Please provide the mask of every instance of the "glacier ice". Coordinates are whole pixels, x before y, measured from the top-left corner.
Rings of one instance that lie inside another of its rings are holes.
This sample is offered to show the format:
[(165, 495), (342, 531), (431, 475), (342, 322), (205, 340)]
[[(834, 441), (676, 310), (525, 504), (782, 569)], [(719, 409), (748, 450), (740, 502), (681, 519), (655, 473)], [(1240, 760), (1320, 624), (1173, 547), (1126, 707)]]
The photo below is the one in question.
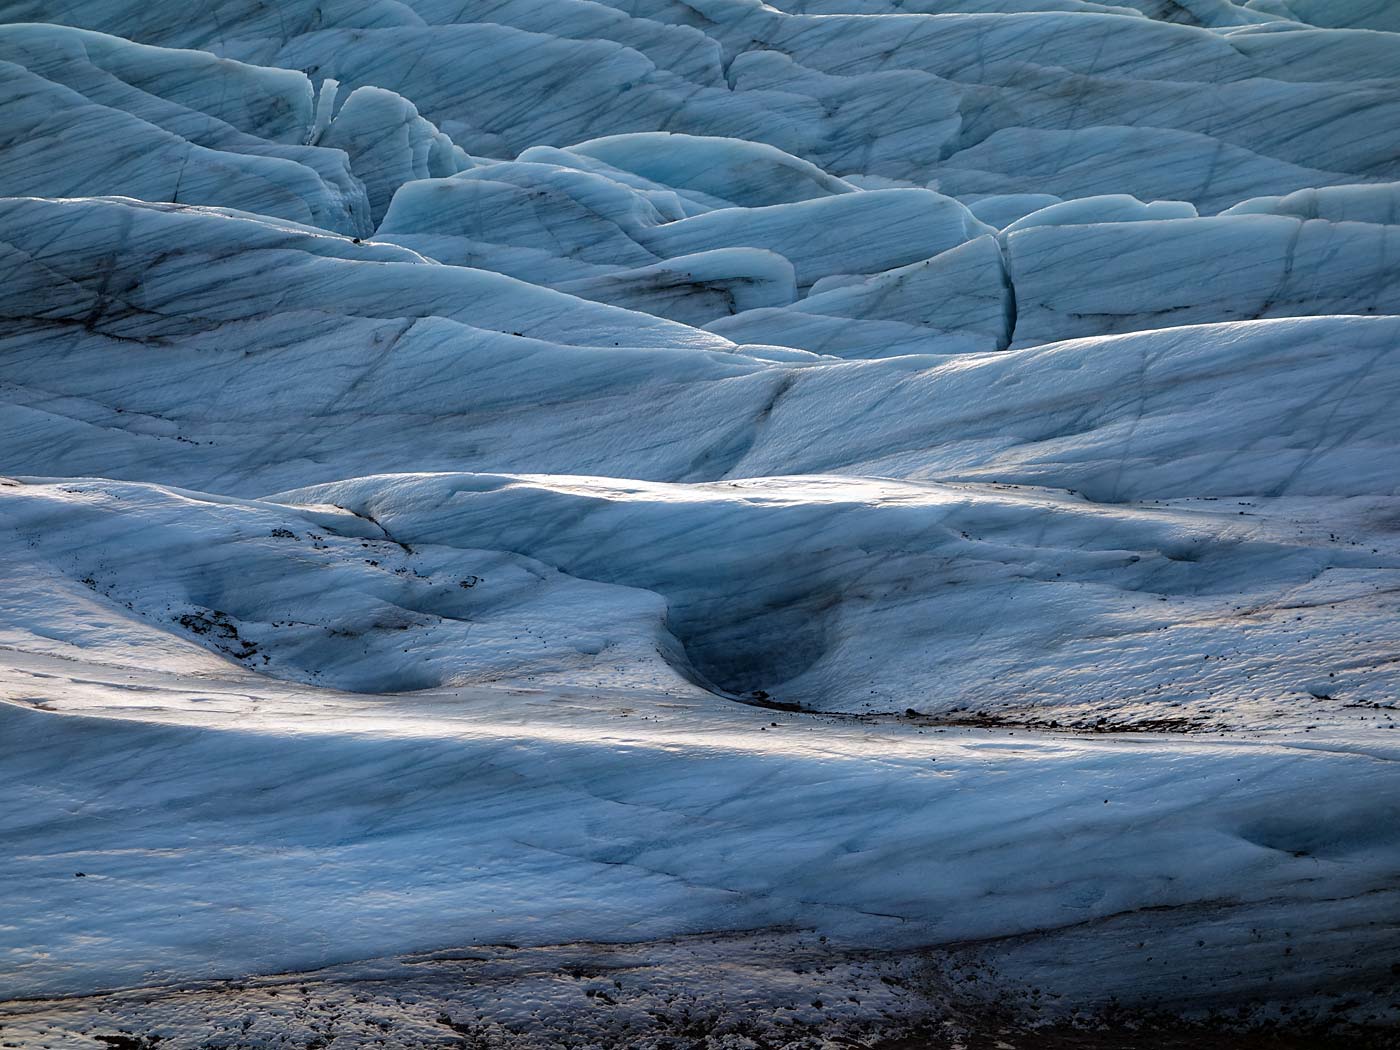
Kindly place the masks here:
[(348, 235), (369, 234), (398, 185), (421, 177), (450, 174), (470, 164), (464, 152), (419, 116), (410, 102), (382, 89), (363, 88), (346, 97), (335, 118), (317, 111), (334, 100), (334, 84), (316, 100), (310, 79), (291, 70), (248, 66), (195, 50), (167, 50), (81, 30), (24, 24), (0, 26), (0, 73), (5, 76), (6, 144), (0, 159), (0, 193), (7, 197), (118, 195), (160, 201), (223, 206), (311, 224)]
[(868, 1044), (995, 1008), (1017, 1024), (1138, 1012), (1390, 1026), (1397, 923), (1400, 523), (1400, 22), (1381, 0), (372, 0), (0, 0), (0, 888), (0, 1041), (100, 1040), (114, 1023), (193, 1048), (228, 1020), (253, 1047), (317, 1030), (273, 1001), (290, 980), (337, 1003), (344, 1045), (429, 1046), (487, 1031), (508, 1050), (576, 1043), (657, 1048), (691, 1030), (704, 1000), (715, 1047)]
[[(1016, 342), (1031, 344), (1062, 338), (1160, 327), (1165, 318), (1176, 324), (1303, 315), (1395, 314), (1400, 290), (1400, 227), (1363, 223), (1304, 220), (1291, 216), (1253, 214), (1196, 218), (1010, 228), (1006, 235), (1006, 254), (1017, 299)], [(1111, 264), (1116, 281), (1095, 280)]]
[[(464, 151), (420, 116), (411, 102), (393, 93), (373, 87), (363, 87), (351, 92), (324, 126), (316, 126), (311, 137), (316, 145), (343, 150), (350, 159), (352, 172), (364, 185), (372, 223), (379, 223), (399, 187), (412, 181), (453, 174), (472, 165)], [(325, 80), (317, 105), (334, 105), (335, 82)], [(328, 85), (332, 93), (326, 98)]]
[(872, 276), (853, 275), (851, 280), (815, 282), (809, 295), (789, 306), (751, 309), (706, 325), (707, 329), (739, 342), (787, 343), (811, 351), (846, 358), (874, 358), (924, 353), (953, 353), (1004, 350), (1010, 345), (1014, 323), (1012, 293), (1002, 250), (991, 235), (983, 235), (921, 261), (884, 270)]

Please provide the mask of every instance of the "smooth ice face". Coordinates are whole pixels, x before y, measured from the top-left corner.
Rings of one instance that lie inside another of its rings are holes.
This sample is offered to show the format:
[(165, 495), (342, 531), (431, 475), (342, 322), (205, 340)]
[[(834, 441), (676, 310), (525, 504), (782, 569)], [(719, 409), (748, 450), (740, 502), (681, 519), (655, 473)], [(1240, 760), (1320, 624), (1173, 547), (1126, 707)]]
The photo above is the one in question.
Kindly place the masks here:
[[(1041, 1020), (1113, 1007), (1197, 1011), (1263, 1004), (1264, 1015), (1391, 1020), (1400, 785), (1395, 777), (1400, 507), (1400, 36), (1390, 4), (1296, 0), (673, 0), (0, 1), (0, 891), (0, 1001), (347, 964), (328, 981), (398, 981), (424, 961), (366, 958), (494, 943), (493, 980), (594, 940), (702, 939), (634, 949), (666, 972), (655, 988), (712, 987), (736, 1018), (746, 1009), (861, 1046), (908, 1034), (870, 1026), (985, 1002)], [(4, 1039), (88, 1037), (132, 1007), (105, 996), (68, 1004), (0, 1003)], [(597, 1046), (644, 1044), (660, 1015), (613, 1000), (607, 983), (569, 1009)], [(533, 1048), (560, 1031), (533, 969), (529, 988), (500, 982), (493, 1017)], [(427, 1027), (340, 1033), (352, 1045), (460, 1038), (456, 1015), (409, 995)], [(745, 979), (735, 930), (787, 953), (765, 990)], [(867, 970), (827, 996), (772, 989), (799, 956), (806, 975)], [(203, 1007), (181, 999), (167, 1037), (208, 1043)], [(969, 952), (989, 979), (970, 991)]]

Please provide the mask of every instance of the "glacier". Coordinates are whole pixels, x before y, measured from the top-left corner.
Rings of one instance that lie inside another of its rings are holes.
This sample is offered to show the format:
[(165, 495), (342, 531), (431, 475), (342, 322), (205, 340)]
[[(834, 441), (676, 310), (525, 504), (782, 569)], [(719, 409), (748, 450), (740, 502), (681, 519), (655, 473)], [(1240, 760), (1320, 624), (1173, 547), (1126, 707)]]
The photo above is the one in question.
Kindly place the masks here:
[(1389, 1047), (1397, 1037), (1400, 933), (1400, 19), (1386, 0), (185, 0), (0, 0), (0, 889), (0, 1044), (24, 1047), (620, 1047), (671, 1050), (1235, 1045)]

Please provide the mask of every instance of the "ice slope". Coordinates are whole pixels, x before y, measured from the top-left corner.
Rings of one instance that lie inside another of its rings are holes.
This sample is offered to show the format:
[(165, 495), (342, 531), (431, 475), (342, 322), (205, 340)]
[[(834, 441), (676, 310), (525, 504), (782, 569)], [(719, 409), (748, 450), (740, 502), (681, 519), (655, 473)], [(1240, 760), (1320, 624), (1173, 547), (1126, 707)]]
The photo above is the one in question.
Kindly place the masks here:
[[(1390, 1022), (1396, 924), (1400, 386), (1396, 29), (1385, 5), (1284, 0), (781, 0), (429, 0), (0, 2), (0, 759), (0, 1000), (347, 964), (352, 983), (424, 974), (422, 956), (367, 964), (365, 958), (497, 943), (493, 974), (593, 950), (560, 942), (687, 937), (728, 976), (693, 967), (676, 943), (639, 948), (675, 990), (742, 980), (744, 943), (771, 943), (835, 984), (802, 1006), (738, 987), (718, 1025), (760, 1016), (866, 1044), (970, 1002), (1036, 1018), (1112, 1008), (1235, 1008)], [(531, 985), (502, 991), (492, 1009), (522, 1038), (563, 1023)], [(565, 1034), (659, 1049), (668, 1034), (638, 1035), (677, 999)], [(0, 1001), (3, 1037), (57, 1039), (45, 1020), (80, 1007)], [(226, 1036), (185, 999), (161, 1044), (199, 1046)], [(463, 1036), (436, 990), (409, 1003), (438, 1028), (420, 1046)]]
[[(588, 346), (642, 345), (730, 349), (730, 342), (692, 328), (577, 299), (487, 271), (436, 265), (413, 252), (385, 244), (342, 238), (252, 215), (112, 198), (43, 200), (6, 198), (8, 255), (18, 277), (41, 298), (62, 291), (66, 306), (56, 300), (42, 313), (45, 321), (81, 318), (84, 329), (118, 339), (141, 340), (176, 334), (217, 333), (227, 324), (254, 321), (269, 314), (331, 314), (337, 302), (353, 317), (411, 319), (434, 316), (487, 331), (519, 329), (512, 334)], [(276, 296), (256, 295), (258, 284), (263, 292), (276, 287)]]
[[(1281, 193), (1351, 181), (1344, 173), (1326, 168), (1332, 151), (1323, 151), (1315, 164), (1295, 162), (1189, 129), (1132, 126), (1124, 121), (1132, 115), (1116, 108), (1104, 113), (1105, 124), (1082, 128), (1050, 129), (1035, 127), (999, 128), (943, 161), (937, 170), (936, 188), (965, 200), (1037, 190), (1070, 199), (1126, 192), (1146, 200), (1170, 195), (1190, 201), (1207, 213), (1219, 211), (1244, 198), (1261, 192), (1258, 187), (1275, 184)], [(1197, 104), (1184, 94), (1162, 102), (1174, 111)]]
[[(1219, 151), (1164, 161), (1177, 130), (1096, 126), (1080, 130), (1087, 184), (1062, 182), (1080, 163), (1054, 130), (1005, 128), (937, 163), (933, 184), (974, 203), (1016, 187), (962, 177), (995, 143), (1019, 175), (1083, 204), (1053, 221), (1068, 230), (1012, 236), (1051, 217), (1018, 215), (1002, 235), (1008, 273), (986, 249), (953, 254), (931, 267), (917, 265), (990, 229), (943, 197), (862, 177), (844, 181), (789, 153), (755, 142), (647, 132), (608, 136), (561, 149), (533, 146), (514, 162), (475, 164), (407, 100), (379, 87), (349, 88), (326, 78), (314, 100), (310, 82), (285, 70), (216, 62), (201, 52), (154, 49), (83, 31), (21, 25), (2, 27), (11, 54), (34, 120), (0, 152), (9, 194), (39, 193), (52, 184), (73, 197), (113, 193), (241, 208), (362, 235), (379, 219), (379, 236), (448, 263), (486, 268), (583, 296), (729, 333), (738, 339), (852, 357), (990, 349), (1175, 323), (1392, 309), (1387, 229), (1332, 228), (1338, 218), (1385, 224), (1392, 183), (1294, 191), (1374, 203), (1299, 217), (1329, 220), (1296, 233), (1286, 224), (1242, 223), (1100, 230), (1138, 207), (1130, 194), (1093, 195), (1121, 185), (1111, 159), (1121, 139), (1127, 169), (1160, 179), (1149, 188), (1187, 200), (1150, 203), (1142, 220), (1189, 218), (1191, 201), (1238, 216), (1257, 180), (1233, 180)], [(1216, 275), (1192, 269), (1216, 258), (1248, 268), (1249, 294), (1228, 304), (1211, 301)], [(877, 276), (867, 295), (806, 303), (777, 315), (820, 281)], [(1180, 251), (1182, 287), (1151, 287), (1155, 259)], [(490, 31), (536, 15), (524, 1), (490, 8)], [(1294, 249), (1319, 255), (1323, 283), (1292, 278)], [(634, 22), (591, 4), (586, 38)], [(1102, 255), (1125, 259), (1129, 277), (1106, 288), (1095, 271)], [(1375, 45), (1367, 35), (1350, 34), (1352, 64), (1363, 73)], [(903, 287), (919, 273), (913, 318), (885, 286)], [(1298, 169), (1297, 185), (1318, 186), (1345, 176)], [(93, 140), (119, 152), (112, 160), (86, 164)], [(834, 253), (821, 232), (832, 224), (851, 231)], [(72, 115), (56, 128), (53, 109), (60, 95)], [(944, 317), (924, 303), (958, 300)], [(1289, 162), (1255, 157), (1275, 175)], [(101, 135), (113, 112), (124, 132)], [(1045, 28), (1036, 20), (1021, 27), (1032, 39)], [(791, 264), (796, 288), (790, 292), (783, 259)], [(961, 302), (974, 284), (982, 303)], [(1206, 174), (1211, 194), (1189, 180)], [(1308, 39), (1341, 44), (1307, 29)], [(1002, 21), (984, 27), (995, 38)]]
[[(1397, 441), (1389, 406), (1397, 380), (1393, 318), (1350, 317), (1162, 329), (1127, 338), (1098, 338), (996, 354), (847, 362), (780, 354), (672, 322), (592, 303), (485, 271), (434, 265), (397, 246), (350, 240), (243, 216), (131, 201), (6, 201), (8, 310), (1, 347), (6, 375), (5, 469), (9, 474), (113, 476), (251, 496), (356, 474), (460, 467), (685, 481), (828, 472), (1024, 483), (1076, 489), (1096, 500), (1124, 501), (1199, 496), (1392, 494), (1395, 482), (1385, 460)], [(850, 286), (812, 297), (858, 296), (861, 287)], [(1105, 230), (1175, 225), (1169, 222), (1088, 227)]]
[[(1235, 215), (1200, 219), (1011, 228), (1006, 237), (1007, 264), (1017, 300), (1016, 342), (1029, 345), (1054, 339), (1212, 321), (1314, 314), (1393, 314), (1400, 311), (1400, 227), (1366, 223), (1300, 219), (1292, 216)], [(1088, 276), (1112, 273), (1112, 281)]]
[(470, 162), (404, 99), (368, 87), (349, 96), (332, 121), (333, 83), (315, 100), (310, 82), (293, 71), (247, 66), (192, 50), (157, 49), (99, 34), (43, 25), (0, 26), (0, 68), (4, 77), (4, 143), (0, 150), (0, 192), (5, 196), (129, 196), (152, 200), (233, 207), (352, 234), (368, 234), (400, 182), (458, 171)]
[(727, 247), (701, 251), (630, 269), (616, 270), (561, 282), (556, 286), (562, 291), (699, 326), (719, 318), (792, 302), (798, 295), (794, 268), (787, 258), (769, 250), (738, 247)]
[(446, 176), (471, 167), (471, 162), (462, 149), (421, 116), (411, 102), (389, 91), (374, 87), (360, 87), (340, 101), (337, 84), (323, 80), (317, 99), (318, 118), (311, 140), (320, 147), (343, 150), (350, 159), (353, 172), (364, 185), (372, 223), (380, 222), (396, 190), (406, 183), (426, 178)]
[[(1396, 312), (1392, 185), (1328, 189), (1329, 206), (1244, 201), (1226, 215), (1199, 219), (1185, 202), (1141, 203), (1125, 195), (1066, 202), (1019, 217), (993, 243), (989, 228), (953, 199), (920, 189), (853, 190), (786, 204), (749, 207), (684, 203), (674, 191), (628, 185), (600, 172), (537, 162), (478, 165), (454, 178), (411, 181), (396, 196), (376, 237), (449, 264), (415, 279), (441, 289), (487, 278), (461, 268), (486, 269), (571, 294), (709, 328), (712, 334), (642, 322), (625, 333), (615, 324), (601, 329), (603, 346), (771, 344), (848, 358), (993, 350), (1076, 337), (1208, 322), (1268, 317)], [(127, 245), (105, 265), (142, 269), (142, 254), (184, 256), (178, 224), (198, 217), (172, 212), (160, 234)], [(22, 249), (11, 265), (24, 266), (29, 240), (48, 238), (46, 206), (34, 203), (8, 239)], [(473, 305), (472, 325), (527, 336), (562, 337), (563, 330), (495, 319), (484, 298)], [(504, 281), (491, 287), (516, 289), (558, 313), (572, 301)], [(320, 287), (301, 289), (299, 276), (279, 297), (285, 306), (320, 295)], [(371, 314), (387, 294), (376, 281), (353, 310)], [(851, 231), (835, 251), (823, 239), (832, 225)], [(58, 295), (63, 282), (25, 274)], [(371, 252), (346, 244), (349, 260)], [(220, 240), (233, 243), (236, 226), (224, 228)], [(88, 207), (122, 210), (117, 201)], [(464, 319), (461, 307), (443, 315)], [(111, 244), (109, 228), (96, 241)], [(1170, 281), (1159, 272), (1167, 259)]]
[[(391, 692), (500, 679), (642, 687), (693, 682), (720, 692), (821, 710), (898, 713), (909, 705), (908, 682), (926, 682), (925, 714), (975, 709), (1072, 724), (1153, 719), (1237, 726), (1337, 718), (1388, 700), (1396, 678), (1386, 659), (1399, 639), (1385, 614), (1400, 583), (1400, 551), (1384, 527), (1396, 500), (1372, 497), (1318, 519), (1318, 507), (1302, 500), (1178, 501), (1162, 506), (1109, 508), (1057, 493), (992, 486), (863, 482), (831, 477), (680, 486), (583, 478), (401, 474), (283, 493), (272, 503), (232, 502), (189, 492), (89, 481), (5, 486), (7, 544), (29, 551), (41, 587), (46, 563), (67, 592), (81, 584), (103, 601), (269, 675), (363, 692)], [(111, 624), (105, 642), (77, 633), (66, 644), (121, 648)]]
[[(478, 266), (521, 274), (539, 272), (542, 280), (587, 276), (580, 266), (638, 265), (721, 249), (758, 248), (777, 253), (791, 263), (798, 286), (804, 291), (825, 276), (878, 272), (922, 260), (990, 230), (955, 200), (925, 189), (898, 188), (815, 196), (801, 201), (760, 206), (707, 208), (688, 215), (674, 196), (660, 206), (635, 189), (597, 173), (583, 173), (562, 166), (518, 163), (479, 166), (451, 179), (413, 183), (397, 195), (376, 235), (454, 264)], [(839, 247), (827, 243), (823, 232), (835, 226), (857, 232)]]
[[(251, 495), (371, 469), (405, 471), (469, 460), (503, 469), (737, 483), (671, 488), (636, 482), (465, 477), (348, 482), (277, 498), (348, 510), (307, 521), (271, 508), (237, 508), (234, 525), (202, 523), (225, 503), (146, 490), (73, 489), (118, 513), (86, 539), (63, 488), (18, 522), (13, 542), (47, 547), (66, 578), (267, 673), (365, 691), (404, 690), (490, 677), (694, 683), (823, 710), (901, 711), (911, 681), (937, 684), (924, 709), (1041, 710), (1045, 720), (1187, 719), (1214, 724), (1309, 718), (1384, 702), (1395, 682), (1385, 615), (1398, 566), (1387, 524), (1395, 512), (1396, 319), (1345, 317), (1172, 329), (989, 354), (855, 362), (766, 360), (689, 328), (571, 299), (492, 274), (426, 263), (404, 250), (195, 209), (117, 201), (25, 201), (11, 215), (35, 214), (33, 241), (14, 241), (19, 277), (38, 259), (49, 279), (15, 298), (27, 311), (9, 322), (7, 469), (11, 474), (96, 473)], [(938, 478), (944, 485), (773, 480), (791, 471)], [(523, 336), (481, 329), (493, 308), (531, 331)], [(608, 346), (621, 333), (655, 340), (652, 347)], [(808, 300), (867, 293), (862, 282)], [(588, 343), (561, 343), (584, 318)], [(325, 604), (338, 591), (364, 599)]]
[[(48, 714), (25, 703), (0, 708), (4, 762), (3, 869), (13, 916), (5, 935), (9, 995), (53, 994), (233, 973), (278, 973), (394, 951), (477, 943), (535, 944), (593, 938), (636, 941), (678, 932), (817, 924), (836, 945), (955, 943), (1047, 930), (1034, 951), (1007, 960), (1015, 986), (1092, 1001), (1103, 992), (1085, 986), (1111, 967), (1090, 963), (1086, 980), (1050, 958), (1088, 925), (1111, 962), (1152, 974), (1164, 1001), (1219, 1003), (1219, 992), (1185, 975), (1226, 969), (1279, 984), (1305, 1016), (1324, 967), (1338, 989), (1383, 981), (1395, 909), (1396, 805), (1393, 750), (1361, 755), (1264, 743), (1185, 741), (1168, 751), (1125, 740), (922, 733), (913, 728), (810, 727), (786, 714), (631, 694), (624, 709), (595, 694), (426, 692), (405, 703), (319, 692), (314, 701), (251, 675), (205, 676), (193, 690), (184, 676), (94, 667), (77, 683), (71, 663), (28, 659), (6, 678), (10, 696), (44, 696)], [(1138, 998), (1120, 975), (1108, 987)], [(1351, 800), (1371, 799), (1363, 819)]]
[(43, 25), (0, 25), (0, 74), (4, 75), (5, 137), (0, 146), (0, 196), (88, 196), (110, 194), (162, 201), (232, 207), (310, 224), (352, 235), (369, 233), (397, 186), (414, 178), (450, 174), (469, 164), (464, 154), (421, 118), (407, 101), (375, 88), (352, 93), (332, 121), (333, 84), (316, 100), (310, 80), (292, 71), (248, 66), (200, 52), (159, 49), (95, 33)]
[[(412, 183), (396, 195), (375, 236), (446, 263), (490, 269), (591, 298), (698, 324), (755, 309), (785, 306), (819, 282), (832, 277), (876, 273), (916, 263), (991, 230), (955, 201), (924, 189), (903, 188), (860, 191), (781, 151), (728, 140), (664, 135), (630, 135), (575, 146), (568, 150), (528, 150), (519, 161), (481, 164), (453, 178)], [(836, 225), (852, 232), (835, 251), (823, 232)], [(735, 171), (742, 172), (724, 200), (712, 192)], [(712, 158), (696, 173), (695, 155), (709, 149)]]
[(1220, 216), (1199, 218), (1190, 203), (1166, 201), (1144, 203), (1124, 196), (1092, 197), (1052, 204), (1008, 223), (996, 242), (984, 237), (914, 265), (886, 270), (862, 281), (820, 286), (798, 303), (716, 319), (705, 327), (738, 342), (770, 342), (842, 357), (866, 358), (911, 353), (951, 353), (1037, 345), (1061, 339), (1220, 321), (1299, 316), (1396, 314), (1399, 270), (1392, 185), (1341, 187), (1242, 202)]
[(1357, 0), (1342, 4), (1331, 4), (1321, 0), (1249, 0), (1248, 7), (1269, 15), (1319, 27), (1365, 29), (1394, 32), (1400, 30), (1400, 17), (1392, 6), (1383, 0)]
[[(259, 4), (182, 4), (178, 18), (137, 0), (92, 4), (6, 0), (0, 17), (68, 22), (166, 46), (203, 47), (242, 60), (294, 68), (353, 87), (372, 85), (399, 92), (470, 154), (506, 158), (537, 145), (563, 146), (601, 135), (662, 130), (743, 138), (779, 147), (833, 172), (929, 181), (956, 195), (1047, 191), (1064, 197), (1108, 193), (1187, 199), (1212, 212), (1247, 196), (1277, 195), (1308, 187), (1397, 177), (1387, 129), (1394, 126), (1396, 66), (1384, 11), (1331, 18), (1370, 30), (1315, 29), (1297, 21), (1281, 0), (1269, 10), (1199, 0), (1188, 6), (989, 3), (927, 5), (930, 13), (881, 13), (861, 4), (849, 13), (784, 11), (752, 0), (709, 0), (698, 8), (673, 2), (597, 4), (588, 0), (525, 0), (467, 5), (430, 0), (365, 5), (303, 1), (278, 5), (275, 17)], [(458, 76), (457, 55), (474, 55), (473, 75)]]
[(1385, 183), (1365, 186), (1342, 186), (1303, 190), (1281, 197), (1263, 197), (1243, 201), (1226, 210), (1225, 214), (1268, 214), (1289, 215), (1304, 219), (1323, 219), (1333, 222), (1360, 222), (1391, 226), (1400, 225), (1400, 183)]
[[(1394, 184), (1329, 188), (1239, 202), (1222, 216), (1202, 218), (1188, 201), (1141, 201), (1124, 194), (1078, 198), (1015, 215), (993, 245), (990, 227), (946, 197), (914, 189), (878, 189), (813, 196), (784, 205), (727, 206), (693, 194), (693, 183), (666, 190), (654, 179), (635, 186), (619, 168), (575, 168), (591, 147), (587, 144), (522, 162), (481, 165), (452, 179), (414, 183), (403, 188), (377, 235), (452, 264), (489, 268), (586, 296), (700, 324), (737, 342), (772, 343), (844, 357), (963, 352), (1187, 323), (1279, 316), (1394, 313)], [(701, 140), (686, 137), (623, 136), (610, 140), (610, 157), (645, 148), (657, 178), (680, 166)], [(662, 260), (713, 252), (702, 269), (655, 267)], [(762, 163), (775, 181), (785, 177), (784, 156), (772, 150)], [(780, 261), (745, 250), (779, 254), (793, 266), (796, 291), (789, 292)], [(849, 232), (837, 247), (826, 243), (822, 231), (834, 224)], [(719, 157), (731, 152), (727, 140), (713, 143)]]
[[(346, 157), (300, 144), (311, 122), (312, 85), (294, 73), (244, 67), (197, 52), (164, 52), (89, 33), (38, 26), (7, 26), (0, 30), (0, 71), (5, 77), (5, 141), (0, 151), (0, 190), (6, 197), (45, 192), (54, 196), (111, 193), (151, 199), (234, 206), (354, 234), (368, 232), (370, 224), (362, 188), (354, 182)], [(222, 116), (199, 109), (206, 96), (213, 100), (231, 96), (241, 103), (244, 112)]]
[[(606, 682), (622, 664), (644, 679), (648, 663), (659, 663), (665, 681), (676, 677), (657, 657), (657, 645), (671, 645), (662, 626), (664, 608), (660, 597), (588, 582), (502, 549), (473, 552), (396, 542), (370, 518), (332, 509), (308, 514), (177, 490), (65, 482), (29, 489), (8, 487), (5, 520), (12, 539), (29, 538), (66, 577), (93, 591), (97, 607), (110, 602), (264, 673), (363, 691), (397, 691), (510, 677)], [(137, 623), (130, 641), (116, 638), (117, 625), (109, 623), (105, 638), (77, 635), (66, 643), (89, 650), (144, 646), (150, 631)], [(38, 575), (36, 586), (66, 586)]]
[[(1328, 24), (1325, 19), (1310, 17), (1304, 18), (1279, 10), (1280, 4), (1266, 1), (1263, 9), (1252, 3), (1235, 3), (1230, 0), (1120, 0), (1110, 3), (1087, 0), (782, 0), (773, 6), (792, 13), (821, 14), (851, 13), (872, 14), (924, 13), (1074, 12), (1140, 15), (1167, 22), (1213, 28), (1224, 28), (1269, 23), (1294, 23), (1304, 21), (1314, 25)], [(1343, 22), (1358, 21), (1370, 14), (1363, 10)]]
[(876, 358), (911, 354), (976, 352), (1008, 349), (1016, 322), (1016, 301), (1002, 251), (994, 237), (983, 235), (924, 260), (880, 272), (812, 287), (810, 295), (789, 306), (755, 308), (712, 320), (707, 329), (740, 342), (777, 343), (844, 358)]
[[(611, 136), (580, 143), (561, 153), (567, 163), (591, 160), (607, 166), (610, 171), (629, 173), (651, 182), (720, 206), (758, 207), (799, 202), (854, 191), (852, 186), (809, 163), (762, 143), (739, 140), (719, 141), (714, 138), (653, 132)], [(528, 155), (554, 160), (562, 155), (554, 150), (534, 148)]]

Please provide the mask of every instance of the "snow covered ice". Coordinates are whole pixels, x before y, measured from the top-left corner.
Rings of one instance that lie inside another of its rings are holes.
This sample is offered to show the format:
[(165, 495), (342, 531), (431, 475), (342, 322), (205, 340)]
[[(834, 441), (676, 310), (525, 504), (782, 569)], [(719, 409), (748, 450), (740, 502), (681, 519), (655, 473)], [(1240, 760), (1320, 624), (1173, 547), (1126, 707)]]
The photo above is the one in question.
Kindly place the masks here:
[(0, 1044), (59, 1047), (774, 1047), (1014, 1045), (1073, 1022), (1259, 1025), (1386, 1046), (1400, 1012), (1400, 18), (1385, 0), (484, 0), (102, 0), (0, 0)]

